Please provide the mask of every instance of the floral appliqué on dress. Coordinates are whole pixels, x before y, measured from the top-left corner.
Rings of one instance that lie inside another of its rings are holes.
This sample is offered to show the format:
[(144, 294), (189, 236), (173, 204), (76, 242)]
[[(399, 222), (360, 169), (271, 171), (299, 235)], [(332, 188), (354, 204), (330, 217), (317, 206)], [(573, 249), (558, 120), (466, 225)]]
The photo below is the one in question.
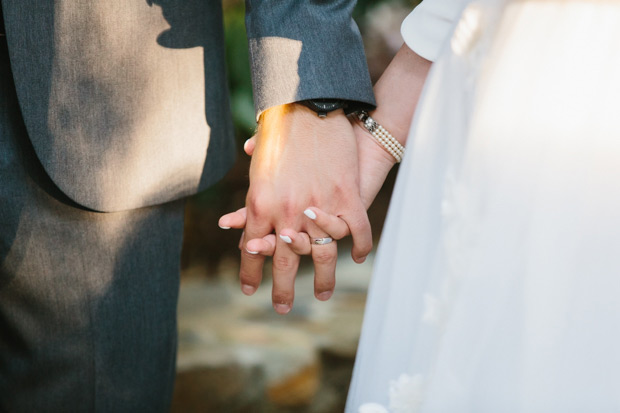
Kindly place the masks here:
[(389, 408), (377, 403), (365, 403), (358, 408), (358, 413), (414, 413), (418, 411), (422, 403), (422, 399), (424, 383), (421, 375), (412, 376), (402, 373), (398, 379), (390, 382), (389, 397)]

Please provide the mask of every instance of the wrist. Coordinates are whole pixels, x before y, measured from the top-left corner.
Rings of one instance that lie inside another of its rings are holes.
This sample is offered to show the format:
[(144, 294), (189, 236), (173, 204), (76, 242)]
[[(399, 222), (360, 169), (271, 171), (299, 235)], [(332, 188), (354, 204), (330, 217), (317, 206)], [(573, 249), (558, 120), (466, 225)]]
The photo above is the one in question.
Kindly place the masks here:
[(404, 44), (374, 87), (377, 103), (377, 109), (369, 114), (386, 128), (403, 146), (407, 139), (412, 119), (417, 106), (418, 100), (421, 94), (429, 71), (431, 66), (431, 62), (421, 57), (407, 47)]
[(380, 145), (384, 150), (392, 156), (397, 163), (401, 162), (404, 155), (405, 148), (388, 130), (365, 111), (362, 111), (357, 114), (357, 120), (359, 121), (359, 125), (363, 128), (372, 136), (376, 143)]
[(360, 183), (360, 194), (366, 208), (370, 206), (383, 184), (390, 170), (392, 169), (396, 162), (393, 156), (389, 154), (359, 122), (355, 122), (353, 127), (357, 138), (357, 147), (359, 159)]
[(370, 158), (374, 161), (384, 166), (386, 170), (391, 169), (397, 162), (394, 156), (391, 155), (361, 123), (358, 119), (353, 122), (353, 127), (357, 136), (358, 150), (360, 153), (360, 159), (366, 159)]
[(409, 129), (410, 123), (403, 124), (403, 122), (399, 122), (398, 116), (393, 116), (392, 113), (384, 108), (378, 108), (368, 114), (376, 121), (376, 122), (380, 124), (391, 133), (391, 134), (400, 144), (404, 146), (407, 140)]
[(319, 113), (316, 108), (311, 108), (306, 104), (302, 102), (294, 102), (287, 105), (291, 106), (291, 110), (300, 111), (298, 112), (307, 114), (309, 119), (322, 121), (328, 119), (332, 119), (339, 116), (344, 116), (344, 109), (340, 108), (332, 109), (325, 113)]

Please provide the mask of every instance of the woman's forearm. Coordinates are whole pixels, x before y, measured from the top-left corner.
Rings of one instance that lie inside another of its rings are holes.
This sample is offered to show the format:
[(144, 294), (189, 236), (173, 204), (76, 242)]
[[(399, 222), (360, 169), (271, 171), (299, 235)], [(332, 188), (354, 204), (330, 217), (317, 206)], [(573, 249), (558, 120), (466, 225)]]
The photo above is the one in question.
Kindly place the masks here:
[[(371, 112), (371, 116), (394, 136), (401, 144), (405, 145), (412, 117), (432, 62), (419, 56), (405, 45), (403, 45), (377, 83), (374, 89), (378, 106), (376, 110)], [(354, 127), (358, 143), (359, 166), (360, 178), (360, 194), (366, 206), (370, 206), (382, 185), (386, 177), (396, 160), (358, 121)]]
[(416, 54), (404, 43), (376, 84), (374, 89), (378, 108), (370, 114), (376, 121), (382, 125), (400, 142), (404, 145), (406, 141), (411, 121), (432, 62)]

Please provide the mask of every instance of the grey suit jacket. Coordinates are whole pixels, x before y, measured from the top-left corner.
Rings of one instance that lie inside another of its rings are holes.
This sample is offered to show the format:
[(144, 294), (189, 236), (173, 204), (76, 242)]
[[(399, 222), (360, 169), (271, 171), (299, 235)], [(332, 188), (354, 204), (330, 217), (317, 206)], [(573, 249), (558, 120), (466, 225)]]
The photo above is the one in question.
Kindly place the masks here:
[[(166, 202), (195, 193), (222, 177), (233, 161), (234, 146), (225, 70), (221, 0), (2, 0), (8, 45), (21, 110), (31, 141), (44, 168), (59, 188), (77, 203), (96, 211), (118, 211)], [(375, 104), (359, 32), (351, 17), (354, 0), (246, 0), (246, 17), (257, 114), (271, 106), (309, 98), (334, 97)]]

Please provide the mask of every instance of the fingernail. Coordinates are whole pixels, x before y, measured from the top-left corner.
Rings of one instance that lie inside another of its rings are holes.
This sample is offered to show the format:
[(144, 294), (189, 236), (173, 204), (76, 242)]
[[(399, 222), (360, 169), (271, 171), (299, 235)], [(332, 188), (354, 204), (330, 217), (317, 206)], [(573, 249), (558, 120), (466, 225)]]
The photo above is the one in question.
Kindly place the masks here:
[(291, 311), (291, 307), (287, 304), (276, 304), (275, 303), (274, 308), (276, 311), (278, 313), (283, 315), (288, 313)]
[(364, 257), (359, 257), (354, 260), (355, 262), (359, 264), (364, 263), (367, 257), (368, 256), (362, 256)]
[(246, 140), (243, 145), (244, 149), (245, 149), (248, 144), (249, 143), (251, 138), (250, 138)]
[(246, 252), (253, 255), (257, 255), (259, 253), (256, 251), (251, 251), (247, 249), (246, 248)]
[(223, 226), (219, 224), (217, 225), (222, 229), (227, 230), (232, 228), (228, 226)]
[(249, 296), (254, 294), (256, 290), (256, 288), (252, 286), (247, 284), (243, 284), (242, 287), (242, 291), (244, 294)]
[(326, 292), (319, 293), (317, 296), (318, 299), (322, 301), (327, 301), (333, 295), (333, 291), (324, 291)]
[(281, 240), (288, 244), (291, 244), (292, 242), (291, 238), (289, 236), (283, 235), (281, 235), (279, 236)]
[(304, 216), (305, 215), (309, 218), (313, 220), (317, 218), (317, 216), (315, 212), (310, 209), (306, 209), (304, 212)]

